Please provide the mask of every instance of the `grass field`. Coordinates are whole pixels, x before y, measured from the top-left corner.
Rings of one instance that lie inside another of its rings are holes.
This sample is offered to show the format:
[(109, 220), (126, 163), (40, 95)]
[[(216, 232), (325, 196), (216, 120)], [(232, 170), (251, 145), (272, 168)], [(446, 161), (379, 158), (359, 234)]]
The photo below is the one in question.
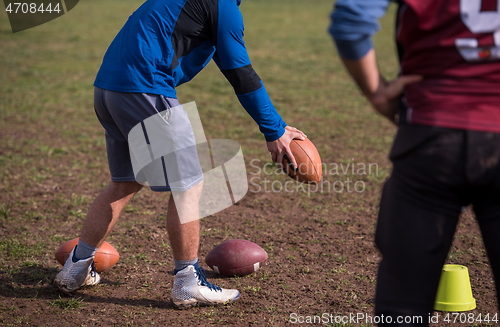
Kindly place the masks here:
[[(180, 103), (196, 101), (207, 137), (213, 139), (229, 138), (241, 143), (250, 178), (256, 177), (246, 197), (237, 205), (202, 220), (201, 259), (217, 244), (226, 239), (245, 238), (260, 244), (269, 253), (269, 264), (255, 274), (242, 278), (221, 278), (209, 272), (221, 287), (238, 287), (242, 293), (241, 299), (229, 306), (174, 311), (169, 304), (173, 265), (164, 223), (168, 196), (143, 189), (131, 202), (108, 240), (120, 251), (121, 259), (116, 266), (102, 274), (103, 285), (77, 292), (74, 297), (63, 297), (51, 284), (60, 267), (52, 255), (59, 244), (77, 236), (89, 206), (109, 180), (103, 130), (93, 112), (93, 82), (107, 47), (128, 17), (142, 2), (134, 0), (85, 0), (62, 18), (13, 35), (5, 12), (0, 13), (0, 275), (0, 326), (51, 326), (242, 325), (287, 325), (293, 312), (302, 315), (365, 313), (372, 314), (377, 264), (380, 257), (373, 241), (380, 189), (391, 168), (387, 156), (396, 128), (374, 113), (343, 69), (327, 31), (332, 0), (243, 0), (241, 7), (245, 23), (245, 40), (253, 66), (262, 79), (277, 109), (287, 123), (304, 131), (316, 145), (326, 166), (325, 181), (346, 183), (347, 179), (365, 186), (361, 192), (333, 189), (311, 192), (267, 192), (263, 182), (288, 182), (284, 175), (265, 175), (256, 168), (271, 162), (264, 140), (256, 125), (239, 104), (231, 86), (212, 63), (191, 82), (177, 89)], [(492, 278), (478, 229), (469, 211), (461, 219), (449, 262), (468, 266), (479, 313), (497, 313)], [(381, 20), (381, 31), (375, 38), (380, 68), (388, 79), (397, 75), (398, 68), (393, 41), (394, 8)], [(370, 166), (375, 169), (367, 174), (334, 168)]]

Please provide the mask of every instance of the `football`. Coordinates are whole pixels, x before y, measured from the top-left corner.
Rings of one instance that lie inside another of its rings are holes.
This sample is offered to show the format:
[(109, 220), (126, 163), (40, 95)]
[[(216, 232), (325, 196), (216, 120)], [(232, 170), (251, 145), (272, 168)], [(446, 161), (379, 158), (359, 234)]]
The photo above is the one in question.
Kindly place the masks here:
[[(94, 264), (97, 272), (101, 272), (110, 268), (118, 262), (119, 258), (119, 254), (115, 248), (110, 244), (108, 242), (104, 241), (97, 251), (94, 258)], [(76, 238), (71, 240), (64, 243), (56, 250), (55, 255), (56, 260), (62, 265), (64, 265), (74, 247), (78, 244), (79, 238)]]
[(283, 159), (283, 169), (289, 177), (300, 182), (309, 184), (312, 183), (320, 183), (322, 176), (322, 164), (320, 156), (314, 144), (307, 138), (304, 140), (295, 139), (289, 144), (298, 166), (295, 170), (292, 164), (286, 154)]
[(267, 252), (258, 245), (248, 240), (236, 239), (232, 239), (224, 242), (216, 246), (205, 258), (206, 264), (212, 268), (217, 273), (227, 276), (244, 276), (252, 273), (258, 270), (265, 263), (268, 258)]

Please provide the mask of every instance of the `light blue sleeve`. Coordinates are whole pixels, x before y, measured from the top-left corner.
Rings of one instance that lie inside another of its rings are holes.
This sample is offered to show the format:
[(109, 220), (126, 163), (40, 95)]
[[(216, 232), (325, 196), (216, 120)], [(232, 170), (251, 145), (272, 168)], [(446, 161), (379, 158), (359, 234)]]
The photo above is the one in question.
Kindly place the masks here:
[(355, 60), (359, 59), (365, 55), (373, 46), (372, 37), (379, 29), (378, 19), (384, 15), (391, 0), (339, 0), (335, 3), (333, 12), (331, 15), (331, 23), (329, 31), (334, 40), (341, 57), (348, 59)]

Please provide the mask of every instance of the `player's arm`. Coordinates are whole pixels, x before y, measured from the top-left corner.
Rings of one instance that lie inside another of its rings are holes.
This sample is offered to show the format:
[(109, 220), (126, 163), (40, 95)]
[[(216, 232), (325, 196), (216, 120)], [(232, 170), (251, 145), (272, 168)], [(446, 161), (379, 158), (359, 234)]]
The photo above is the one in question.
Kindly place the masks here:
[(227, 0), (219, 0), (217, 12), (218, 16), (216, 22), (217, 26), (213, 28), (215, 35), (213, 37), (216, 41), (216, 53), (213, 58), (221, 71), (232, 85), (241, 104), (258, 125), (266, 140), (268, 149), (271, 153), (273, 161), (281, 163), (284, 155), (287, 155), (296, 168), (296, 162), (290, 150), (290, 143), (293, 138), (304, 139), (305, 135), (295, 128), (286, 125), (276, 110), (271, 101), (262, 81), (252, 67), (248, 55), (243, 39), (243, 19), (235, 1)]
[(344, 65), (363, 93), (378, 112), (387, 118), (392, 122), (395, 122), (395, 117), (398, 110), (398, 101), (405, 88), (408, 84), (420, 81), (423, 77), (416, 75), (403, 75), (389, 82), (380, 75), (376, 62), (375, 52), (372, 47), (368, 53), (359, 59), (353, 60), (342, 58)]
[(389, 82), (382, 77), (377, 66), (375, 52), (373, 48), (372, 36), (379, 29), (378, 20), (385, 12), (390, 0), (372, 0), (368, 2), (363, 0), (338, 0), (335, 5), (335, 9), (331, 16), (332, 20), (330, 30), (344, 65), (363, 93), (378, 112), (393, 122), (398, 109), (398, 100), (407, 85), (422, 80), (421, 76), (414, 75), (400, 76), (394, 80)]

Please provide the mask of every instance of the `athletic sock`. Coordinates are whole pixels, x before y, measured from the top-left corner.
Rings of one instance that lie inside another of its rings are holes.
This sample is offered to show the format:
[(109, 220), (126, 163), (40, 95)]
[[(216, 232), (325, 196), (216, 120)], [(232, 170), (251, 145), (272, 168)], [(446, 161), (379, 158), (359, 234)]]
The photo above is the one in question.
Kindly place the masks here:
[(98, 249), (98, 248), (92, 246), (85, 243), (80, 240), (77, 246), (76, 247), (72, 260), (73, 262), (77, 262), (79, 260), (90, 258), (90, 257), (94, 256)]
[(195, 270), (196, 269), (199, 267), (198, 264), (198, 258), (196, 258), (192, 260), (178, 260), (174, 259), (175, 267), (174, 271), (174, 275), (178, 272), (182, 270), (188, 266), (191, 265), (195, 266)]

